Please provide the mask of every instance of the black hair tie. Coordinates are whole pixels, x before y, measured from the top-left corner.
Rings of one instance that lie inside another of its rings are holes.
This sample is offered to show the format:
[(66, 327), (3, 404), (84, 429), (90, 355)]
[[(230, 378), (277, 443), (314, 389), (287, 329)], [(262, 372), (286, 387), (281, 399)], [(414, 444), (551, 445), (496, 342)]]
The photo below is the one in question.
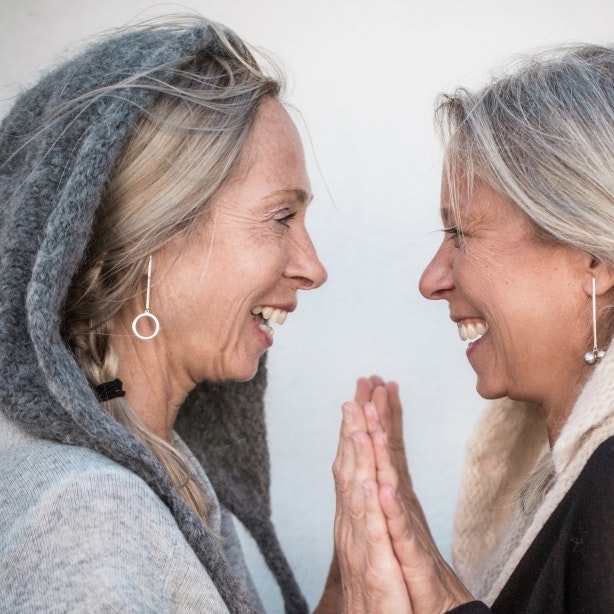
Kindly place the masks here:
[(125, 396), (125, 392), (122, 387), (122, 381), (118, 378), (114, 379), (114, 380), (100, 384), (95, 387), (95, 392), (100, 402), (104, 402), (116, 398)]

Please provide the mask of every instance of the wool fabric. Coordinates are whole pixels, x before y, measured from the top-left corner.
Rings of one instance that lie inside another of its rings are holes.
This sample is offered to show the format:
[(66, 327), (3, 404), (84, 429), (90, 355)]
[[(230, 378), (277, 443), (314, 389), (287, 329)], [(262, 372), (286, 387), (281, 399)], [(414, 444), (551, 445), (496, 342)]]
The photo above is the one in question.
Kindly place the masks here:
[(550, 449), (544, 414), (535, 406), (506, 399), (495, 400), (485, 411), (469, 444), (455, 523), (453, 550), (454, 563), (461, 577), (474, 596), (488, 604), (493, 603), (543, 527), (580, 475), (586, 464), (600, 445), (614, 435), (614, 352), (610, 347), (581, 392), (554, 445)]

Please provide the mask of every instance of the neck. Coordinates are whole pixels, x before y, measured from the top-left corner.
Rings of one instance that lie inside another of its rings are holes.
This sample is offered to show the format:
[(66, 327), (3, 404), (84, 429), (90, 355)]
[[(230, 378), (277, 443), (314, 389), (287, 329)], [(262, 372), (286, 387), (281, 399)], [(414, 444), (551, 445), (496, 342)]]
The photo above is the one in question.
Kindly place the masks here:
[(119, 332), (112, 334), (111, 342), (118, 356), (119, 363), (118, 376), (122, 381), (126, 394), (125, 399), (147, 428), (165, 441), (171, 442), (173, 428), (179, 408), (194, 385), (192, 381), (180, 376), (173, 368), (173, 363), (166, 348), (162, 333), (150, 340), (140, 340), (132, 334), (131, 322), (120, 321), (115, 329)]
[(554, 386), (549, 395), (545, 396), (539, 403), (546, 417), (546, 421), (550, 445), (553, 446), (561, 432), (581, 392), (592, 372), (592, 368), (583, 370), (582, 375), (575, 380), (560, 381)]

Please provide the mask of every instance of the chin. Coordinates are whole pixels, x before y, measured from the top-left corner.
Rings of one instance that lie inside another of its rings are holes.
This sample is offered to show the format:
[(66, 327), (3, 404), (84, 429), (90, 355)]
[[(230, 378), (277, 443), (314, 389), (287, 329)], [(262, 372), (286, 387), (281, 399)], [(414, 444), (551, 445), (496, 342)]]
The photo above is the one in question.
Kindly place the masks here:
[(225, 373), (221, 374), (217, 379), (219, 381), (230, 381), (243, 382), (248, 381), (254, 378), (258, 370), (259, 365), (259, 361), (257, 360), (252, 363), (233, 366), (233, 369), (227, 369)]
[(502, 398), (508, 396), (506, 389), (500, 386), (495, 386), (482, 382), (478, 379), (476, 386), (476, 390), (479, 395), (483, 398), (487, 400), (493, 400)]

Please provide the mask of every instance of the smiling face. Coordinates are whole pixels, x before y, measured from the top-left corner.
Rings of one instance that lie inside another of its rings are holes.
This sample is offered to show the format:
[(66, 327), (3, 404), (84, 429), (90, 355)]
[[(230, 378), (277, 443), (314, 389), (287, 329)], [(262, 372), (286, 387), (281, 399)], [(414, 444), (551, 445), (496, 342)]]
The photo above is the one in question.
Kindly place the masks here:
[[(243, 154), (241, 170), (217, 192), (211, 203), (206, 221), (188, 236), (173, 240), (153, 255), (151, 310), (161, 322), (160, 332), (154, 341), (165, 353), (176, 377), (189, 382), (249, 379), (255, 374), (260, 357), (273, 342), (271, 327), (265, 323), (264, 318), (281, 323), (297, 304), (297, 290), (317, 288), (326, 280), (326, 273), (317, 256), (305, 226), (305, 214), (311, 195), (301, 142), (293, 122), (278, 101), (270, 99), (261, 104)], [(142, 299), (134, 310), (142, 311)]]
[(448, 300), (451, 318), (456, 324), (461, 338), (471, 339), (467, 352), (468, 359), (477, 375), (477, 389), (480, 395), (490, 399), (504, 396), (565, 409), (573, 401), (588, 372), (582, 356), (591, 347), (590, 300), (587, 289), (590, 278), (591, 257), (586, 253), (543, 237), (535, 226), (519, 208), (484, 183), (476, 181), (470, 193), (459, 193), (458, 220), (451, 209), (448, 186), (443, 184), (441, 209), (445, 232), (441, 246), (425, 270), (420, 281), (420, 291), (426, 298)]

